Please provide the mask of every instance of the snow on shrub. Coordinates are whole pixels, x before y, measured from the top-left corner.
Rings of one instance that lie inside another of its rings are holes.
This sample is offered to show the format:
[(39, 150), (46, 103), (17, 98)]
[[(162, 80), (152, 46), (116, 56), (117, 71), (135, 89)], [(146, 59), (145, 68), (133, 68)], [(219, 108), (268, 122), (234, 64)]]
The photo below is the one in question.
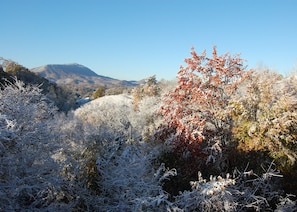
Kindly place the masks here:
[(157, 158), (160, 153), (162, 148), (162, 144), (154, 143), (146, 143), (138, 139), (148, 122), (148, 120), (158, 108), (158, 100), (153, 97), (145, 98), (140, 104), (140, 110), (143, 112), (135, 112), (132, 107), (129, 97), (122, 95), (116, 95), (112, 96), (106, 96), (95, 100), (85, 105), (78, 109), (72, 114), (66, 116), (57, 117), (56, 129), (59, 130), (59, 139), (63, 140), (64, 146), (53, 156), (63, 167), (62, 174), (79, 194), (79, 200), (75, 199), (72, 203), (76, 209), (89, 210), (105, 210), (109, 211), (126, 210), (131, 210), (134, 208), (156, 208), (163, 204), (167, 201), (167, 194), (162, 189), (163, 174), (174, 174), (176, 173), (165, 169), (164, 165), (160, 166)]
[[(75, 112), (75, 115), (84, 122), (94, 127), (99, 131), (101, 131), (101, 136), (110, 140), (114, 140), (119, 137), (123, 137), (127, 138), (132, 136), (131, 133), (131, 124), (130, 117), (133, 110), (131, 103), (131, 97), (124, 95), (113, 95), (109, 96), (105, 96), (94, 100), (77, 109)], [(97, 134), (98, 132), (93, 133)]]
[[(156, 135), (157, 138), (166, 141), (178, 151), (182, 151), (182, 154), (187, 152), (193, 156), (202, 158), (207, 157), (210, 162), (214, 161), (218, 152), (224, 144), (230, 139), (231, 123), (230, 115), (227, 110), (230, 97), (236, 90), (239, 84), (248, 76), (250, 72), (246, 71), (243, 65), (243, 60), (236, 55), (232, 56), (227, 53), (220, 56), (217, 55), (216, 47), (213, 48), (212, 58), (206, 56), (205, 50), (201, 55), (197, 54), (193, 48), (191, 52), (192, 57), (185, 59), (186, 67), (181, 66), (178, 76), (178, 85), (174, 90), (168, 93), (162, 106), (160, 112), (163, 116), (165, 121), (164, 125)], [(207, 155), (203, 154), (204, 148), (210, 148), (214, 145), (217, 145), (217, 150)], [(207, 143), (203, 147), (202, 143), (203, 141)]]
[(17, 210), (38, 208), (46, 207), (58, 200), (60, 195), (63, 196), (60, 186), (62, 181), (57, 175), (59, 168), (55, 162), (51, 158), (51, 153), (57, 148), (56, 144), (51, 143), (51, 121), (53, 116), (56, 112), (56, 108), (51, 103), (41, 92), (38, 86), (25, 86), (20, 80), (15, 80), (15, 83), (6, 85), (0, 92), (0, 132), (1, 130), (0, 143), (1, 154), (0, 161), (0, 210)]
[(199, 55), (192, 49), (190, 58), (185, 59), (186, 67), (181, 66), (177, 76), (178, 80), (176, 87), (164, 96), (160, 112), (163, 117), (164, 121), (155, 134), (155, 139), (163, 142), (171, 148), (171, 152), (165, 153), (162, 159), (169, 167), (175, 167), (178, 171), (178, 177), (170, 184), (165, 187), (176, 188), (170, 192), (175, 195), (180, 191), (189, 189), (188, 182), (192, 180), (196, 177), (198, 171), (203, 171), (203, 174), (215, 174), (219, 175), (227, 172), (229, 167), (226, 155), (226, 150), (231, 140), (232, 119), (229, 109), (229, 102), (231, 97), (235, 92), (237, 88), (250, 74), (243, 65), (243, 60), (237, 55), (232, 56), (228, 53), (218, 56), (215, 46), (212, 53), (212, 57), (207, 57), (205, 51)]
[(289, 171), (296, 165), (297, 153), (296, 143), (297, 135), (297, 87), (296, 78), (292, 76), (285, 78), (278, 74), (267, 71), (255, 73), (247, 83), (241, 88), (237, 94), (232, 97), (231, 105), (233, 112), (233, 121), (234, 119), (233, 134), (238, 144), (238, 148), (244, 151), (268, 151), (269, 156), (274, 159), (280, 170)]
[(250, 172), (246, 170), (242, 172), (235, 170), (232, 177), (228, 174), (225, 178), (219, 176), (217, 177), (210, 176), (210, 180), (208, 181), (203, 178), (200, 172), (198, 174), (198, 181), (191, 181), (192, 191), (185, 191), (176, 196), (174, 204), (175, 208), (175, 211), (248, 211), (269, 211), (278, 208), (278, 211), (284, 210), (285, 211), (292, 211), (296, 210), (296, 204), (295, 206), (294, 196), (290, 195), (282, 198), (283, 192), (278, 189), (278, 179), (283, 176), (274, 168), (274, 164), (272, 162), (260, 177), (251, 170)]
[(162, 190), (162, 182), (171, 176), (177, 175), (174, 169), (170, 170), (166, 169), (163, 163), (159, 168), (155, 165), (153, 163), (159, 153), (158, 147), (149, 147), (145, 144), (135, 145), (127, 145), (123, 144), (118, 150), (113, 149), (110, 153), (98, 158), (97, 163), (98, 169), (101, 174), (101, 189), (102, 193), (100, 194), (101, 204), (99, 202), (98, 204), (101, 210), (112, 211), (131, 211), (162, 210), (166, 210), (167, 205), (171, 203), (167, 200), (168, 196), (167, 193)]
[(112, 95), (110, 96), (106, 96), (96, 99), (80, 108), (75, 111), (75, 116), (79, 119), (93, 127), (94, 131), (94, 134), (100, 134), (101, 137), (109, 140), (113, 140), (123, 138), (127, 140), (133, 140), (137, 141), (149, 139), (157, 127), (160, 123), (159, 117), (156, 113), (160, 105), (160, 97), (154, 96), (145, 96), (138, 104), (138, 111), (133, 111), (132, 99), (130, 96), (124, 95)]

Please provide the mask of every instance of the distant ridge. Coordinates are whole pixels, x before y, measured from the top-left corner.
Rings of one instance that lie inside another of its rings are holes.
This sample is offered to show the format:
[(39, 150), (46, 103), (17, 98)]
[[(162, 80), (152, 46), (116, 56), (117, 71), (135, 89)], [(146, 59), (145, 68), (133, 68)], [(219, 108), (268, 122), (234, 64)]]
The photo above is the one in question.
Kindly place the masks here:
[(56, 74), (62, 74), (62, 73), (66, 75), (69, 74), (73, 74), (85, 76), (98, 76), (97, 74), (90, 69), (82, 65), (76, 63), (73, 63), (69, 64), (52, 64), (46, 65), (32, 69), (32, 71), (39, 73), (45, 74), (49, 73)]
[(69, 64), (50, 64), (38, 67), (31, 69), (31, 71), (36, 73), (49, 80), (58, 84), (66, 84), (85, 85), (90, 84), (100, 86), (105, 86), (109, 87), (116, 86), (136, 86), (141, 83), (137, 81), (129, 81), (121, 80), (99, 75), (87, 67), (80, 64), (74, 63)]

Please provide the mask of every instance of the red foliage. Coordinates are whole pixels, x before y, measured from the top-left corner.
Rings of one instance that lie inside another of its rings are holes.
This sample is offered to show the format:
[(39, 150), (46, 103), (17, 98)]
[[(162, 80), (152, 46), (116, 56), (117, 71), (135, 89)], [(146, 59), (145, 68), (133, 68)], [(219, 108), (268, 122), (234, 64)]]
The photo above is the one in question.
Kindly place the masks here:
[(177, 76), (178, 80), (178, 84), (176, 88), (165, 96), (164, 104), (161, 108), (160, 113), (164, 116), (165, 124), (156, 135), (163, 141), (165, 137), (178, 149), (186, 147), (192, 154), (201, 154), (199, 148), (207, 136), (208, 140), (211, 134), (213, 138), (220, 135), (230, 128), (230, 117), (227, 111), (228, 102), (230, 97), (240, 83), (248, 76), (250, 72), (246, 72), (243, 64), (243, 60), (236, 55), (232, 56), (228, 53), (217, 57), (216, 47), (213, 47), (212, 58), (206, 57), (206, 50), (199, 56), (192, 47), (191, 53), (192, 57), (185, 59), (186, 67), (181, 66)]

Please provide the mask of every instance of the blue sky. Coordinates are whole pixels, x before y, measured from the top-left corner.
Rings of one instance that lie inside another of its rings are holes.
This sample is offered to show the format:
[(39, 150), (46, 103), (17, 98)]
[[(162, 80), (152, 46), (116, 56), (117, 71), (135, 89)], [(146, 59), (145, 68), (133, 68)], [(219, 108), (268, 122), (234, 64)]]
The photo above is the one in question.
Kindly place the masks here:
[(185, 58), (190, 56), (189, 52), (192, 46), (200, 53), (206, 49), (210, 57), (212, 48), (216, 44), (219, 55), (228, 52), (232, 54), (241, 53), (241, 57), (245, 59), (249, 69), (262, 65), (267, 66), (284, 75), (297, 70), (297, 0), (241, 0), (142, 0), (1, 0), (0, 56), (15, 61), (28, 68), (32, 68), (48, 64), (78, 63), (88, 67), (99, 74), (119, 79), (132, 80), (138, 80), (154, 75), (159, 79), (163, 78), (170, 80), (175, 78), (180, 66)]

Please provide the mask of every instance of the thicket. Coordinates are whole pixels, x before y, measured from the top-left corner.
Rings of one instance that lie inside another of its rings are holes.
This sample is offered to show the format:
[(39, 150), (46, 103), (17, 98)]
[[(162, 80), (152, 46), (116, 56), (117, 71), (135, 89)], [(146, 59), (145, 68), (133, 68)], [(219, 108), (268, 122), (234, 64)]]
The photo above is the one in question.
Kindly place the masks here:
[(133, 90), (132, 94), (111, 95), (96, 99), (74, 111), (70, 111), (66, 114), (58, 111), (55, 103), (44, 94), (40, 86), (26, 84), (19, 80), (4, 85), (0, 91), (0, 210), (9, 211), (144, 211), (295, 211), (296, 207), (295, 189), (289, 190), (288, 187), (294, 188), (296, 172), (296, 151), (295, 147), (296, 135), (296, 75), (284, 77), (268, 71), (260, 72), (247, 70), (239, 56), (227, 54), (219, 55), (214, 47), (212, 57), (208, 57), (205, 52), (199, 55), (192, 49), (190, 58), (185, 60), (186, 66), (179, 69), (177, 82), (157, 82), (155, 77), (149, 77), (145, 84)]

